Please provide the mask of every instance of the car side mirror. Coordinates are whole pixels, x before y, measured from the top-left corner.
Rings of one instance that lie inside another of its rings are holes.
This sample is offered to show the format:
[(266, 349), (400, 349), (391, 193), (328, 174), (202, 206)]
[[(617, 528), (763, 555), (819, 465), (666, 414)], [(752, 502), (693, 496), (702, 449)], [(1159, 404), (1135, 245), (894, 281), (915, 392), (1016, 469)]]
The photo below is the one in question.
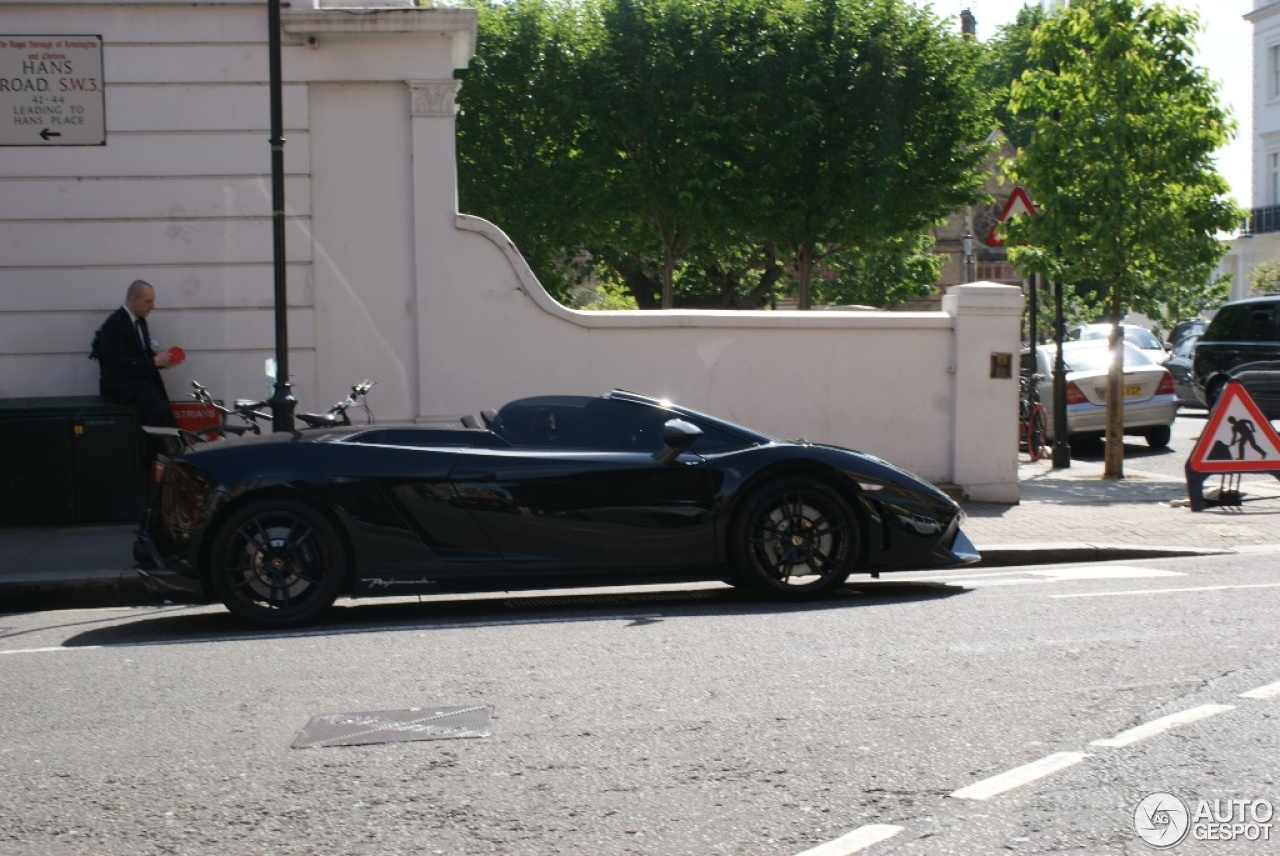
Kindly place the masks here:
[(664, 447), (654, 454), (653, 459), (663, 465), (671, 463), (680, 454), (688, 449), (704, 433), (696, 425), (681, 419), (671, 419), (663, 425), (663, 439)]

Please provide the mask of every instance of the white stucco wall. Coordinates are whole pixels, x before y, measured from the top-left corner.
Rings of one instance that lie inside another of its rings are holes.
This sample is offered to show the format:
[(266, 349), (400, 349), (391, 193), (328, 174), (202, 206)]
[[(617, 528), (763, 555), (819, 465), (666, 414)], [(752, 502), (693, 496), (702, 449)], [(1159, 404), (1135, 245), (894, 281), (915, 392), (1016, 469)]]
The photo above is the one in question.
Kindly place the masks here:
[[(661, 312), (593, 313), (572, 312), (550, 299), (497, 226), (457, 213), (452, 70), (465, 64), (474, 46), (474, 16), (467, 9), (309, 9), (296, 0), (284, 14), (290, 368), (300, 409), (323, 409), (363, 376), (379, 381), (370, 400), (381, 419), (432, 419), (479, 411), (521, 395), (556, 392), (601, 392), (616, 386), (672, 398), (782, 436), (833, 442), (878, 454), (935, 481), (960, 483), (974, 498), (1016, 502), (1016, 383), (990, 377), (992, 353), (1017, 354), (1021, 295), (1017, 288), (991, 285), (960, 286), (936, 313)], [(189, 362), (168, 372), (171, 395), (182, 398), (193, 377), (226, 398), (265, 394), (262, 361), (274, 353), (265, 4), (259, 0), (188, 3), (154, 0), (21, 3), (0, 0), (0, 33), (100, 33), (103, 38), (108, 131), (106, 146), (0, 148), (0, 397), (96, 392), (96, 365), (84, 357), (92, 331), (138, 276), (157, 285), (159, 304), (151, 327), (164, 341), (187, 349)]]

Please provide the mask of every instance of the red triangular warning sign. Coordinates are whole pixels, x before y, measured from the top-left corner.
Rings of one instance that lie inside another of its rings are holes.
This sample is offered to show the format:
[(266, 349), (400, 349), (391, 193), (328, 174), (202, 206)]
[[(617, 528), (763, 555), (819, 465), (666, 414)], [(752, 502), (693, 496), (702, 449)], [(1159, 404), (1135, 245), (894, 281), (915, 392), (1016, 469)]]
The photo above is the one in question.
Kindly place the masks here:
[(1209, 416), (1206, 426), (1187, 464), (1190, 469), (1202, 473), (1224, 473), (1280, 471), (1280, 437), (1240, 382), (1232, 381), (1227, 384)]
[(1016, 185), (1003, 207), (994, 224), (985, 239), (986, 245), (994, 247), (1004, 246), (1005, 241), (998, 233), (1000, 225), (1007, 221), (1010, 217), (1024, 214), (1034, 216), (1037, 212), (1024, 188), (1020, 185)]

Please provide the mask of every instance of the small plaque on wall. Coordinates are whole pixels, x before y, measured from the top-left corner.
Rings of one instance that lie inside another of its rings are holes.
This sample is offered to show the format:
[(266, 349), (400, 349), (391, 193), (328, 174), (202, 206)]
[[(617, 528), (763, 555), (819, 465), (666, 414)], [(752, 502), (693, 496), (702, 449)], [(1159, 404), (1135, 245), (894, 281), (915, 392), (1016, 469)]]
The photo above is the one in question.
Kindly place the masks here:
[(1008, 379), (1012, 377), (1012, 363), (1013, 365), (1012, 353), (991, 353), (990, 373), (990, 377), (994, 379)]

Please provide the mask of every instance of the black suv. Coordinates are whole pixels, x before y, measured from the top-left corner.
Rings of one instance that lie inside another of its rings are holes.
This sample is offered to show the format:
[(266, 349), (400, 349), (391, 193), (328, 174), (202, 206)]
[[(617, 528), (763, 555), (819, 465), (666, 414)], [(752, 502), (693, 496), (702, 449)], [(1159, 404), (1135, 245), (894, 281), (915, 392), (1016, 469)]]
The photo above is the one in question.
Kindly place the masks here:
[(1227, 380), (1239, 380), (1269, 419), (1280, 419), (1280, 295), (1269, 295), (1226, 303), (1218, 311), (1195, 347), (1192, 369), (1196, 393), (1205, 405), (1211, 408), (1216, 402)]

